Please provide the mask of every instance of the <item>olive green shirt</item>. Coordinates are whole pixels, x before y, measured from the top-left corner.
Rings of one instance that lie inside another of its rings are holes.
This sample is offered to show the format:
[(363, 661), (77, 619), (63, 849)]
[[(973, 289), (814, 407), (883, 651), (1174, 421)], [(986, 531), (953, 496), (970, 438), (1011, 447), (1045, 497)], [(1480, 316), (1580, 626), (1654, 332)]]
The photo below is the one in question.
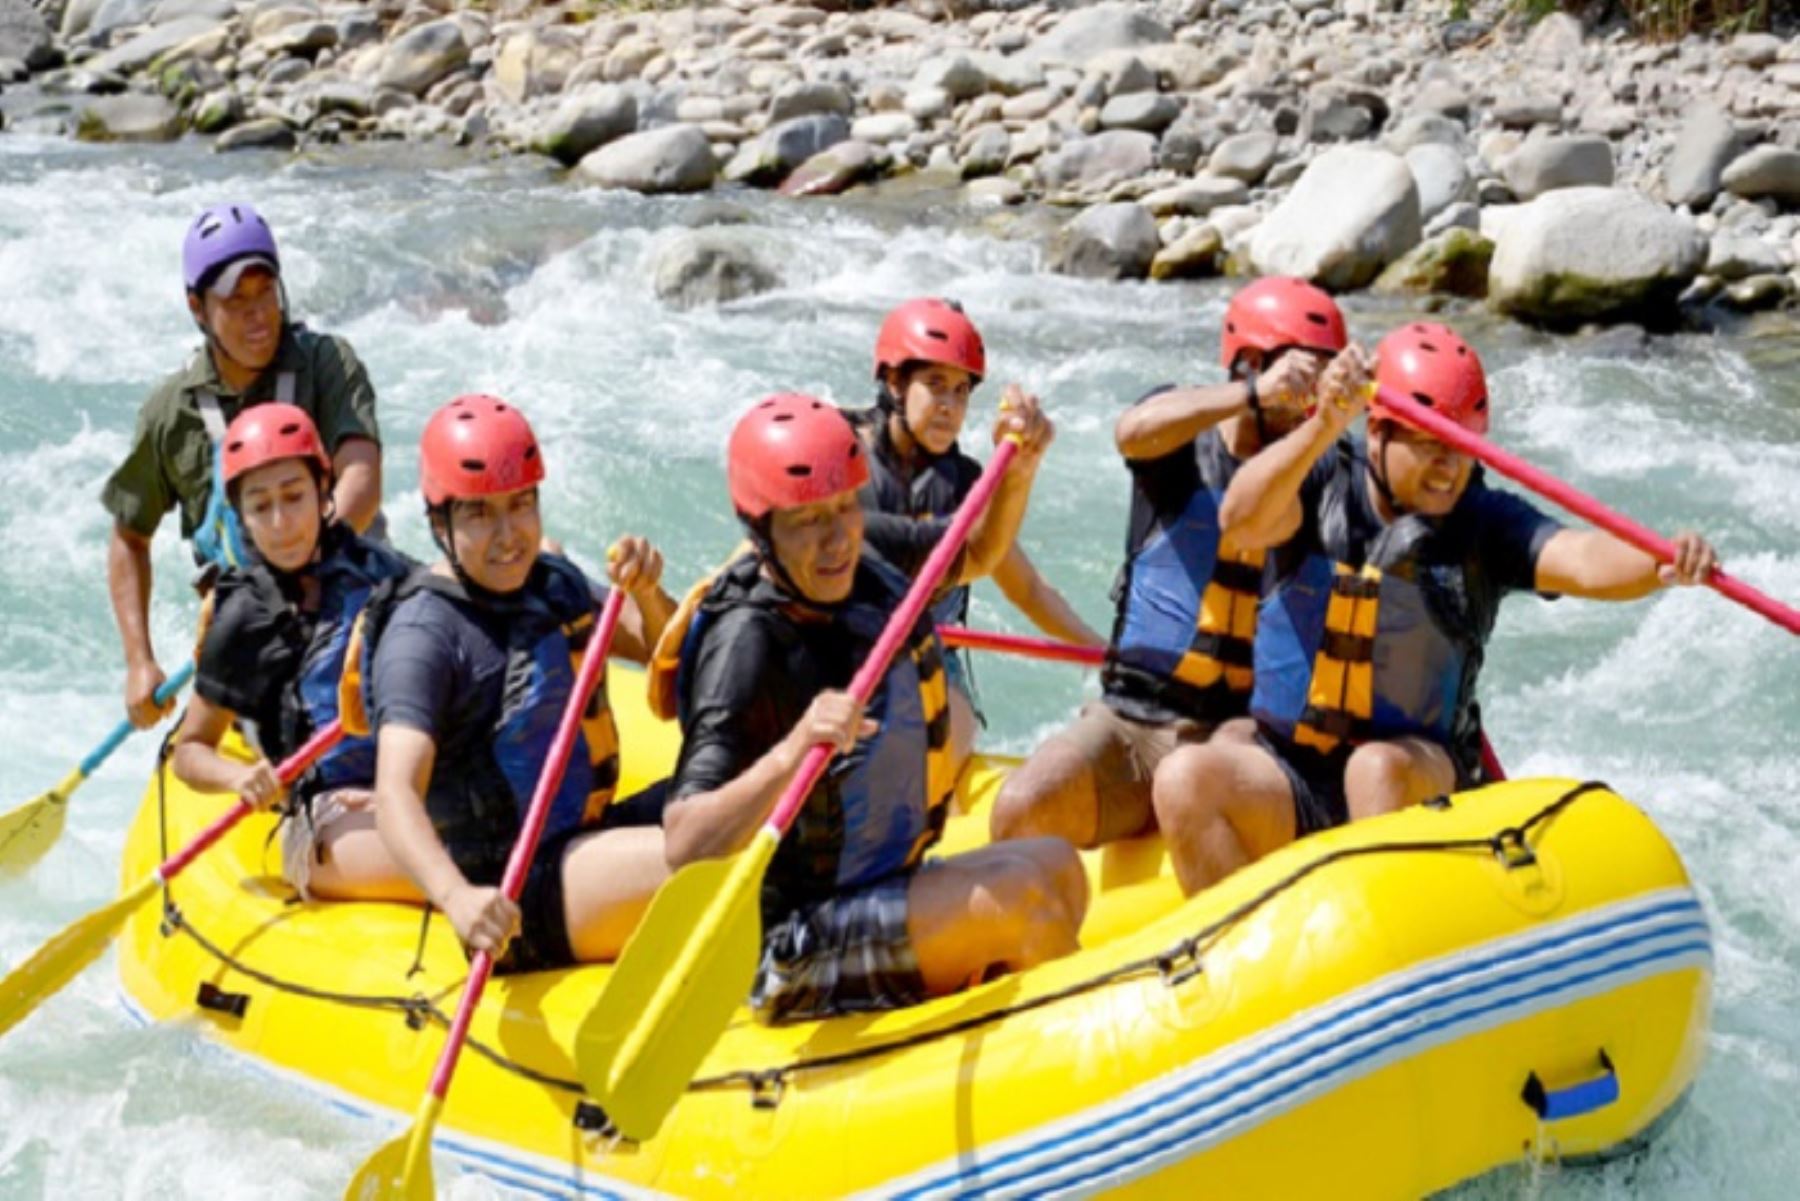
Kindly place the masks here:
[(130, 453), (104, 485), (101, 501), (120, 526), (149, 538), (170, 509), (180, 506), (182, 537), (189, 540), (204, 515), (212, 484), (212, 447), (196, 397), (203, 389), (215, 392), (227, 423), (244, 408), (275, 399), (278, 376), (287, 371), (295, 374), (294, 402), (313, 417), (327, 451), (334, 456), (345, 439), (366, 438), (379, 444), (375, 393), (364, 368), (347, 341), (294, 325), (286, 330), (275, 360), (242, 395), (228, 392), (206, 347), (200, 348), (186, 366), (163, 380), (141, 407)]

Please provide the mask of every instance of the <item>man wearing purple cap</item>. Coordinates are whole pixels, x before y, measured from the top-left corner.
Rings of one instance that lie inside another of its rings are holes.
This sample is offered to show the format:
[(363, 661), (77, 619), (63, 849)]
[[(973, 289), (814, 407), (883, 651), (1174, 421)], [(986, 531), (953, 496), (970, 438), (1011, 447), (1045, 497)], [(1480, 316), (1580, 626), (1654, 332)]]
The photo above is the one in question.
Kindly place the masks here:
[(101, 500), (115, 520), (108, 558), (109, 591), (127, 662), (126, 701), (129, 717), (140, 728), (156, 723), (168, 706), (157, 706), (153, 695), (165, 677), (155, 657), (149, 633), (148, 604), (152, 580), (150, 543), (165, 513), (179, 507), (182, 532), (200, 562), (233, 565), (243, 561), (244, 544), (215, 466), (215, 450), (229, 422), (244, 408), (274, 400), (297, 405), (311, 415), (332, 458), (334, 514), (362, 533), (379, 514), (381, 479), (374, 390), (349, 343), (288, 321), (275, 240), (265, 220), (247, 204), (226, 204), (204, 210), (188, 230), (182, 251), (187, 304), (206, 341), (185, 367), (162, 381), (141, 408), (130, 454), (105, 484)]

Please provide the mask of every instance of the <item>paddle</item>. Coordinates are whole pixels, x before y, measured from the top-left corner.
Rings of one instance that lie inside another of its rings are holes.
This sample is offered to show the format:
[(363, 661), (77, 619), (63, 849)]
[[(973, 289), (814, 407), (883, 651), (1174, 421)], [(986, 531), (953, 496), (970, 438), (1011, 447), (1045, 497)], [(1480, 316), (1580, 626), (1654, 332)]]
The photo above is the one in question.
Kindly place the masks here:
[[(0, 982), (0, 1034), (4, 1034), (43, 1001), (62, 988), (102, 952), (136, 910), (255, 809), (241, 798), (182, 849), (116, 900), (78, 920), (48, 942)], [(342, 737), (339, 724), (335, 721), (322, 728), (277, 767), (278, 775), (284, 785), (291, 783)]]
[[(411, 1128), (378, 1149), (360, 1168), (345, 1191), (346, 1201), (430, 1201), (435, 1195), (430, 1164), (431, 1142), (473, 1017), (493, 967), (494, 957), (486, 951), (476, 953), (458, 1009)], [(523, 826), (511, 852), (502, 878), (501, 891), (509, 901), (517, 902), (550, 810), (551, 802), (560, 787), (588, 699), (601, 676), (622, 609), (626, 593), (616, 586), (610, 591), (536, 785)]]
[[(64, 828), (67, 802), (70, 796), (136, 729), (129, 720), (122, 720), (104, 740), (97, 746), (56, 786), (0, 817), (0, 876), (17, 875), (30, 868), (55, 842)], [(182, 690), (194, 674), (194, 664), (190, 661), (156, 690), (154, 698), (158, 705), (165, 704)]]
[[(1401, 419), (1448, 446), (1474, 458), (1664, 563), (1673, 561), (1676, 549), (1669, 540), (1483, 439), (1406, 396), (1386, 387), (1377, 389), (1381, 404)], [(1800, 612), (1766, 595), (1717, 568), (1705, 582), (1720, 593), (1793, 633), (1800, 634)]]
[[(833, 746), (814, 744), (768, 818), (747, 847), (731, 856), (688, 864), (660, 889), (579, 1032), (576, 1054), (579, 1076), (619, 1132), (638, 1142), (652, 1138), (751, 988), (760, 951), (760, 883), (781, 839), (832, 756)], [(1011, 440), (1002, 442), (851, 682), (850, 694), (866, 704), (1003, 478), (1018, 446)]]

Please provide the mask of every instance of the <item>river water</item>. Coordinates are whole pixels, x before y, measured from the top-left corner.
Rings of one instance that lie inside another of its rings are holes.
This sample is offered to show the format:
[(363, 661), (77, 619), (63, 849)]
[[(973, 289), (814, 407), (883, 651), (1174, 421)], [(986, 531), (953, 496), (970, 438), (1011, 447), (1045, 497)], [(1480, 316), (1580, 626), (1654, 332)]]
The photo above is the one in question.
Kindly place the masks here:
[[(112, 151), (11, 135), (0, 140), (0, 805), (9, 807), (56, 781), (119, 716), (120, 661), (103, 588), (107, 516), (96, 501), (150, 385), (195, 345), (178, 283), (179, 239), (195, 210), (218, 199), (251, 199), (277, 227), (295, 312), (354, 343), (380, 391), (389, 512), (398, 544), (426, 549), (414, 447), (425, 416), (458, 391), (491, 390), (520, 404), (547, 446), (546, 525), (591, 565), (618, 532), (646, 533), (665, 549), (674, 591), (726, 554), (737, 536), (723, 487), (722, 447), (733, 417), (750, 399), (783, 388), (864, 404), (873, 334), (885, 309), (910, 295), (953, 294), (970, 306), (990, 345), (991, 381), (1021, 380), (1041, 394), (1060, 428), (1023, 535), (1031, 557), (1103, 629), (1123, 535), (1128, 483), (1109, 441), (1119, 408), (1157, 382), (1212, 380), (1226, 286), (1101, 285), (1042, 274), (1033, 245), (991, 237), (943, 204), (742, 202), (764, 225), (788, 278), (782, 290), (721, 310), (674, 313), (655, 300), (648, 260), (697, 203), (578, 190), (521, 161), (488, 164), (395, 148), (317, 159), (218, 158), (192, 146)], [(1483, 685), (1494, 744), (1512, 773), (1602, 778), (1649, 810), (1680, 847), (1717, 925), (1717, 1008), (1709, 1059), (1688, 1108), (1646, 1155), (1594, 1172), (1504, 1173), (1459, 1191), (1463, 1197), (1789, 1197), (1800, 1158), (1800, 643), (1713, 593), (1695, 589), (1623, 607), (1517, 598), (1505, 610)], [(1462, 325), (1490, 365), (1500, 443), (1658, 529), (1705, 529), (1733, 571), (1777, 597), (1800, 600), (1800, 338), (1671, 338), (1643, 346), (1551, 340), (1473, 314)], [(246, 1070), (183, 1027), (139, 1028), (121, 1008), (110, 957), (0, 1042), (0, 1198), (302, 1198), (335, 1195), (380, 1134)], [(79, 792), (62, 842), (29, 877), (0, 884), (0, 964), (14, 964), (67, 922), (112, 895), (123, 834), (154, 754), (149, 737), (136, 739)], [(992, 748), (1019, 751), (1064, 719), (1094, 685), (1068, 668), (987, 660), (977, 666)], [(189, 644), (196, 608), (170, 521), (155, 546), (154, 634), (166, 666)], [(1414, 313), (1368, 298), (1349, 300), (1352, 331), (1369, 341)], [(1022, 629), (995, 590), (977, 588), (974, 624)], [(447, 1195), (485, 1198), (489, 1184), (460, 1179)], [(990, 414), (998, 389), (989, 383), (971, 410)]]

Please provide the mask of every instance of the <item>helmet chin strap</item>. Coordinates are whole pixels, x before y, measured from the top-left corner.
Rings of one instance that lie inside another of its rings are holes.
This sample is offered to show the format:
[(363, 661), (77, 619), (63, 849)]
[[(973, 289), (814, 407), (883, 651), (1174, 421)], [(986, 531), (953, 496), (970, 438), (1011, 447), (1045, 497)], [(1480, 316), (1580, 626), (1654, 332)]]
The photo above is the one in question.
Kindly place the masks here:
[(1380, 447), (1377, 456), (1369, 461), (1370, 474), (1383, 498), (1397, 517), (1410, 515), (1412, 510), (1397, 499), (1391, 488), (1387, 466), (1388, 454), (1391, 439), (1383, 422), (1383, 431), (1380, 437)]

